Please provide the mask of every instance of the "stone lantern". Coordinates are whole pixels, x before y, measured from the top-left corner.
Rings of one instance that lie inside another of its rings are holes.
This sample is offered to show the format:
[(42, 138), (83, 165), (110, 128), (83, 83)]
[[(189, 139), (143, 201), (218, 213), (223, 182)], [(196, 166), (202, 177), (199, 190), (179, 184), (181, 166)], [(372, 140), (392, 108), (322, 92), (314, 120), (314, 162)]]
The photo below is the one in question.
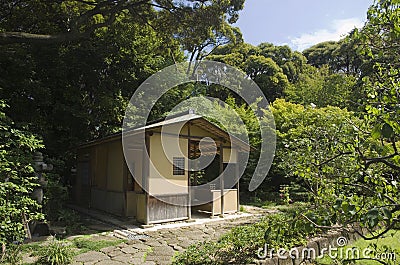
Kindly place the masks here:
[(40, 187), (35, 188), (33, 192), (32, 193), (32, 197), (40, 204), (42, 204), (43, 200), (43, 188), (45, 188), (47, 184), (47, 180), (46, 182), (44, 175), (43, 177), (43, 172), (50, 171), (53, 169), (53, 165), (44, 163), (43, 158), (43, 156), (41, 152), (35, 152), (34, 157), (34, 167), (36, 175), (37, 176)]

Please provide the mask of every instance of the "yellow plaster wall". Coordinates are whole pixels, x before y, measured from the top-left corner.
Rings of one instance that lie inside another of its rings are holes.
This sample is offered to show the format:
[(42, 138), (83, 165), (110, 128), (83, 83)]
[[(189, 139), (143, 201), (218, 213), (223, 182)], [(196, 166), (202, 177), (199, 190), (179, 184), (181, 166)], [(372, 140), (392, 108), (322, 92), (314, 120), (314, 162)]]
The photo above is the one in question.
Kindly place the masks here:
[[(237, 210), (237, 190), (231, 189), (233, 190), (225, 190), (224, 193), (224, 213), (236, 212)], [(221, 212), (221, 204), (220, 191), (213, 191), (213, 206), (214, 214), (220, 214)]]
[(136, 217), (137, 221), (144, 223), (146, 222), (146, 195), (144, 194), (136, 194), (136, 213)]
[(127, 207), (126, 212), (126, 216), (133, 217), (135, 217), (137, 214), (137, 195), (135, 192), (131, 191), (130, 192), (126, 192)]
[[(129, 153), (128, 157), (130, 161), (127, 161), (127, 163), (134, 164), (133, 167), (134, 172), (132, 172), (128, 171), (128, 178), (132, 178), (131, 173), (135, 176), (135, 180), (141, 184), (142, 180), (143, 156), (143, 151), (138, 149), (133, 149), (131, 150), (127, 150), (125, 151)], [(134, 190), (138, 191), (140, 188), (137, 184), (132, 182), (132, 185), (136, 185), (135, 186)], [(127, 190), (131, 190), (131, 187), (127, 187), (130, 188)]]
[(236, 163), (237, 161), (237, 156), (238, 154), (237, 149), (223, 148), (223, 162), (226, 163)]
[(114, 191), (123, 191), (123, 181), (124, 173), (123, 175), (124, 159), (122, 149), (122, 145), (120, 140), (111, 142), (108, 143), (107, 162), (107, 190)]
[[(173, 175), (173, 168), (172, 161), (169, 161), (164, 152), (163, 147), (161, 144), (161, 134), (153, 134), (150, 138), (150, 167), (149, 190), (152, 195), (157, 194), (174, 194), (187, 193), (188, 191), (187, 187), (188, 175), (186, 170), (185, 175)], [(187, 157), (188, 139), (178, 139), (181, 151), (185, 158)], [(177, 148), (175, 148), (166, 146), (171, 157), (182, 157)], [(176, 141), (176, 137), (163, 135), (163, 139), (166, 141)], [(185, 166), (187, 166), (187, 159), (185, 160)]]
[(95, 150), (94, 155), (92, 169), (94, 174), (93, 181), (93, 187), (99, 188), (102, 189), (106, 189), (107, 185), (107, 144), (102, 144), (94, 147), (92, 148)]

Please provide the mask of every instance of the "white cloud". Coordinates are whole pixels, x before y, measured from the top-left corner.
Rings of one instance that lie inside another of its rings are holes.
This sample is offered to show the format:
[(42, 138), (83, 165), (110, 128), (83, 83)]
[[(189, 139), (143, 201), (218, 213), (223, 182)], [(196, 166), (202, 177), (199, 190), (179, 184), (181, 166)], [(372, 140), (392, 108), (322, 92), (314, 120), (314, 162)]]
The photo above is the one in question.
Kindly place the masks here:
[(290, 38), (291, 44), (290, 46), (296, 50), (303, 51), (303, 50), (321, 42), (328, 41), (337, 41), (347, 35), (350, 31), (356, 27), (359, 28), (363, 27), (364, 22), (357, 18), (352, 18), (348, 19), (334, 20), (332, 24), (331, 29), (321, 29), (316, 31), (312, 33), (306, 33), (301, 35), (300, 37)]

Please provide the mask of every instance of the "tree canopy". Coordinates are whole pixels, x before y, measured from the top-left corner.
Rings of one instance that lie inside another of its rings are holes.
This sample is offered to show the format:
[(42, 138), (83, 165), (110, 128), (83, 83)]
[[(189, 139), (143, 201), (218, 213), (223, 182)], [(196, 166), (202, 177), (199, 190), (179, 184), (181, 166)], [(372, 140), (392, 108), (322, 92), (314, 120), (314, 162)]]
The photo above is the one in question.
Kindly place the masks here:
[[(377, 0), (368, 10), (367, 21), (362, 29), (355, 29), (340, 41), (330, 41), (317, 44), (301, 53), (286, 46), (263, 43), (256, 46), (244, 42), (240, 30), (232, 26), (244, 4), (244, 0), (188, 0), (180, 1), (158, 0), (13, 0), (0, 3), (0, 161), (0, 187), (2, 224), (7, 230), (0, 232), (0, 242), (23, 239), (23, 227), (19, 218), (23, 212), (29, 219), (42, 218), (39, 207), (28, 195), (36, 185), (32, 166), (32, 152), (41, 149), (48, 158), (62, 160), (63, 169), (59, 173), (67, 179), (75, 157), (74, 149), (78, 144), (120, 131), (125, 109), (131, 96), (140, 84), (155, 72), (176, 62), (189, 61), (188, 74), (196, 68), (199, 60), (209, 59), (226, 63), (239, 69), (256, 82), (270, 103), (275, 120), (278, 141), (275, 161), (269, 176), (261, 187), (260, 193), (270, 193), (274, 182), (296, 182), (309, 192), (314, 208), (299, 215), (315, 227), (347, 227), (356, 223), (371, 230), (370, 239), (378, 237), (398, 225), (400, 213), (398, 185), (400, 173), (400, 64), (400, 2), (396, 0)], [(221, 86), (204, 82), (176, 86), (163, 96), (152, 110), (152, 118), (162, 117), (179, 102), (194, 96), (213, 96), (225, 101), (228, 105), (219, 109), (222, 114), (235, 110), (244, 121), (252, 144), (256, 147), (266, 139), (261, 139), (258, 122), (251, 108), (236, 94)], [(251, 154), (248, 170), (254, 169), (257, 155), (257, 150)], [(266, 113), (263, 122), (272, 119)], [(233, 128), (238, 125), (225, 121)], [(249, 182), (246, 174), (243, 182)]]

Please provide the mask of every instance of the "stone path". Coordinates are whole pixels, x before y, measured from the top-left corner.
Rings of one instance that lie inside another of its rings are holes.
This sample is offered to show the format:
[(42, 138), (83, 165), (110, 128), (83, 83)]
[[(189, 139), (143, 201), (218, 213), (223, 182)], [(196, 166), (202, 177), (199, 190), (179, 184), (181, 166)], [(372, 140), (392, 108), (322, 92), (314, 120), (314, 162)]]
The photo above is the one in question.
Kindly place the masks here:
[(73, 263), (74, 265), (83, 264), (109, 265), (116, 264), (135, 264), (162, 265), (171, 263), (171, 258), (178, 252), (182, 251), (192, 244), (209, 240), (216, 240), (235, 226), (250, 224), (259, 220), (259, 215), (252, 215), (233, 219), (223, 219), (216, 221), (200, 224), (192, 224), (189, 226), (173, 228), (165, 228), (154, 231), (144, 230), (147, 237), (140, 237), (137, 239), (130, 240), (126, 243), (122, 243), (116, 246), (103, 248), (99, 252), (92, 251), (76, 256)]

